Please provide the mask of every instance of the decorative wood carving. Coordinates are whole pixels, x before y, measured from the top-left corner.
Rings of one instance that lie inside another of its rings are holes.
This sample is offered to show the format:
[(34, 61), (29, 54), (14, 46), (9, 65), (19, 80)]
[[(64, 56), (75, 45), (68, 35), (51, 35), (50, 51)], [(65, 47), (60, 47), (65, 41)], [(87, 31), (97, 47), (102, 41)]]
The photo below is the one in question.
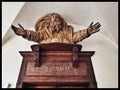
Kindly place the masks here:
[(73, 66), (74, 67), (78, 67), (79, 65), (79, 61), (78, 57), (79, 51), (77, 47), (73, 47), (73, 64), (72, 62)]
[[(95, 77), (94, 72), (91, 61), (91, 57), (94, 53), (94, 51), (81, 51), (81, 45), (63, 44), (56, 43), (52, 43), (48, 45), (47, 44), (33, 45), (31, 46), (33, 51), (21, 51), (20, 53), (23, 57), (23, 59), (19, 76), (16, 87), (19, 88), (97, 88), (97, 85)], [(65, 46), (65, 47), (51, 50), (53, 49), (51, 48), (58, 47), (62, 47), (60, 46)], [(37, 58), (39, 57), (38, 61), (36, 61), (36, 56)], [(65, 50), (65, 51), (63, 50), (64, 48)], [(38, 54), (39, 53), (40, 51), (40, 54)], [(37, 51), (37, 54), (36, 53)]]

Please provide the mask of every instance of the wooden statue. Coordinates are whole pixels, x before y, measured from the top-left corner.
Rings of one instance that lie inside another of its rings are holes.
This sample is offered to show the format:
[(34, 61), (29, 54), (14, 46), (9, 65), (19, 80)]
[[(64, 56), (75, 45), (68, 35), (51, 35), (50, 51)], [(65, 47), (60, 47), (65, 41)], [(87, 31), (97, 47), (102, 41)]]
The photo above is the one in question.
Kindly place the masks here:
[(74, 32), (74, 28), (66, 23), (65, 21), (59, 14), (55, 13), (51, 13), (46, 15), (38, 20), (35, 25), (35, 31), (29, 30), (24, 29), (19, 23), (19, 27), (15, 27), (13, 24), (11, 27), (16, 34), (23, 37), (24, 38), (31, 41), (37, 42), (39, 44), (33, 45), (31, 47), (32, 51), (20, 51), (20, 53), (23, 57), (23, 59), (20, 71), (18, 80), (16, 86), (16, 88), (97, 88), (97, 84), (94, 73), (91, 60), (92, 55), (96, 52), (92, 51), (81, 51), (82, 45), (78, 44), (75, 43), (77, 43), (88, 37), (92, 34), (97, 32), (101, 29), (99, 27), (101, 26), (99, 22), (93, 25), (93, 21), (88, 28)]
[(14, 26), (13, 24), (11, 27), (15, 33), (16, 34), (23, 37), (24, 38), (28, 40), (33, 41), (39, 43), (52, 43), (56, 42), (63, 43), (75, 44), (90, 36), (90, 35), (99, 31), (100, 29), (99, 27), (101, 26), (99, 22), (97, 22), (97, 23), (93, 25), (93, 21), (87, 29), (76, 31), (78, 32), (74, 32), (74, 28), (70, 25), (68, 25), (64, 19), (57, 13), (50, 13), (39, 19), (38, 20), (35, 25), (35, 31), (29, 30), (24, 29), (22, 26), (23, 25), (18, 24), (19, 26), (19, 28)]

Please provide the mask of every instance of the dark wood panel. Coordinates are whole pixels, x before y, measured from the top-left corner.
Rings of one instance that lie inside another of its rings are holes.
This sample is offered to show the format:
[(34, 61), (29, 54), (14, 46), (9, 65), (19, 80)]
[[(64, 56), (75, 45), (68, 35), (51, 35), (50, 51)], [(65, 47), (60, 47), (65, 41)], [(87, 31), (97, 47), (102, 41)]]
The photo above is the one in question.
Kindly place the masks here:
[[(97, 88), (97, 84), (96, 81), (92, 64), (91, 59), (91, 58), (94, 53), (94, 51), (81, 51), (81, 46), (77, 45), (78, 48), (79, 46), (79, 50), (77, 50), (76, 46), (73, 50), (73, 47), (76, 45), (69, 45), (71, 46), (65, 44), (65, 45), (57, 46), (59, 44), (51, 44), (49, 45), (52, 47), (48, 47), (50, 46), (46, 44), (46, 46), (42, 45), (43, 46), (38, 45), (32, 46), (32, 50), (34, 51), (20, 51), (20, 53), (23, 57), (23, 61), (21, 66), (21, 70), (20, 71), (19, 76), (16, 87), (19, 88)], [(61, 48), (55, 49), (52, 48), (54, 48), (54, 45), (55, 45), (55, 47), (59, 47)], [(68, 48), (65, 47), (69, 46), (68, 47)], [(51, 51), (52, 49), (54, 51)], [(75, 64), (75, 68), (74, 66)]]

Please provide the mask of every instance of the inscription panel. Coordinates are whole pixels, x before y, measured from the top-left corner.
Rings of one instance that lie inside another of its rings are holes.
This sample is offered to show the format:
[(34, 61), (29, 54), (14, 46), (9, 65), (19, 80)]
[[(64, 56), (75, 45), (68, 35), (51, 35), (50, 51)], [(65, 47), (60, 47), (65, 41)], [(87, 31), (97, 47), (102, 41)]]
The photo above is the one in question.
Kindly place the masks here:
[(34, 64), (36, 63), (32, 62), (28, 62), (26, 71), (26, 75), (87, 75), (87, 65), (86, 64), (88, 63), (84, 62), (80, 63), (80, 64), (78, 68), (74, 68), (72, 67), (72, 63), (44, 63), (39, 67), (34, 67)]

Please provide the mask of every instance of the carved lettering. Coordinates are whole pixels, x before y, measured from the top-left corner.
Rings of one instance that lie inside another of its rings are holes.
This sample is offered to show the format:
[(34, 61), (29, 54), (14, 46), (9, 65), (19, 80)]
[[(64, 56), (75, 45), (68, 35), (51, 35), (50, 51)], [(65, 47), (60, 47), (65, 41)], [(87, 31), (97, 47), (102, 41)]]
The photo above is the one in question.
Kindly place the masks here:
[(41, 67), (41, 71), (46, 72), (61, 72), (68, 71), (69, 73), (70, 69), (70, 66), (66, 66), (58, 65), (60, 66), (50, 65), (43, 65), (45, 66)]
[(86, 63), (82, 63), (78, 68), (74, 68), (72, 67), (72, 63), (45, 63), (43, 64), (39, 67), (34, 67), (34, 64), (36, 63), (29, 62), (27, 66), (26, 73), (26, 75), (87, 75), (86, 69), (87, 70), (86, 66), (87, 64)]

